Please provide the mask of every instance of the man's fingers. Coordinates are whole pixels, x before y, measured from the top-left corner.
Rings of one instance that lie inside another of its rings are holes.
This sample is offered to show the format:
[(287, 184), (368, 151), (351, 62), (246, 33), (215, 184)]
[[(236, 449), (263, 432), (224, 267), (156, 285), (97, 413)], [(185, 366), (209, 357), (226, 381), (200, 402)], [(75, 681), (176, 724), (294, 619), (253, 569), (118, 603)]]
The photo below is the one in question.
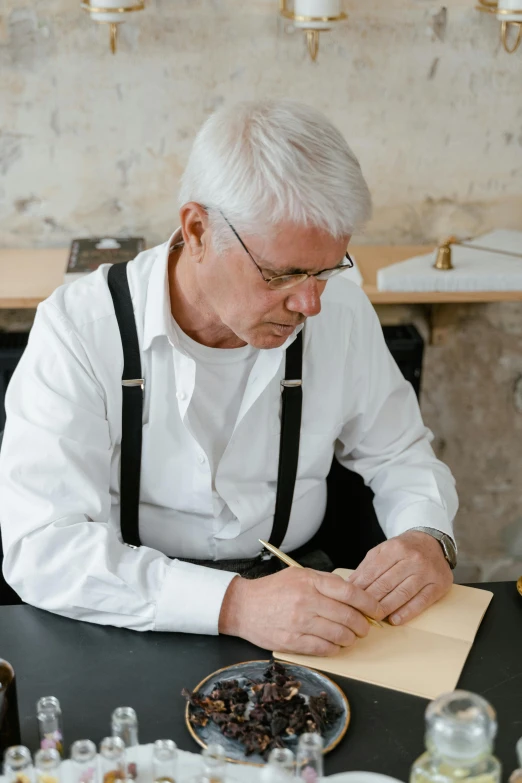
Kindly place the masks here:
[[(327, 598), (319, 594), (315, 608), (318, 616), (344, 627), (348, 629), (359, 638), (363, 638), (368, 634), (370, 627), (369, 623), (361, 612), (354, 608), (334, 599)], [(310, 628), (311, 633), (316, 633), (314, 626)], [(315, 617), (311, 622), (315, 624)]]
[(396, 586), (393, 590), (380, 601), (380, 605), (388, 618), (389, 616), (407, 604), (426, 586), (426, 580), (421, 575), (417, 574), (408, 576)]
[(394, 611), (389, 618), (391, 625), (401, 625), (413, 619), (438, 600), (444, 592), (444, 589), (439, 585), (432, 583), (422, 588), (414, 597), (396, 611)]
[[(365, 590), (384, 606), (384, 599), (401, 586), (403, 582), (413, 575), (412, 564), (405, 560), (396, 564), (386, 571), (371, 584)], [(412, 593), (403, 603), (414, 595)], [(426, 583), (423, 580), (422, 584)], [(421, 584), (418, 589), (422, 586)]]
[(392, 567), (403, 559), (403, 557), (399, 547), (391, 545), (393, 540), (389, 540), (375, 548), (370, 550), (362, 562), (349, 578), (349, 582), (365, 590)]
[(345, 626), (322, 617), (315, 617), (311, 626), (311, 633), (315, 636), (320, 638), (339, 647), (351, 647), (355, 642), (357, 638), (353, 631), (349, 628)]
[(341, 647), (325, 639), (310, 634), (301, 634), (296, 637), (294, 641), (281, 647), (280, 652), (287, 652), (296, 653), (307, 655), (322, 656), (326, 656), (330, 657), (335, 655), (340, 651)]
[(377, 600), (359, 587), (346, 581), (339, 576), (320, 572), (314, 572), (315, 576), (314, 583), (317, 590), (323, 595), (347, 605), (355, 608), (360, 612), (373, 618), (379, 620), (384, 617), (383, 611)]

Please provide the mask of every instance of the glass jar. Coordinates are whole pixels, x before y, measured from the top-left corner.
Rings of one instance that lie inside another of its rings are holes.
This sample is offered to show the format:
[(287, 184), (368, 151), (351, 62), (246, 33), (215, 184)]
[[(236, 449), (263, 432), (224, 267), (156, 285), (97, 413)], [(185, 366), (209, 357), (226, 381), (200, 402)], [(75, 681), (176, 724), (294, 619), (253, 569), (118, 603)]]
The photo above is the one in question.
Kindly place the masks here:
[(153, 779), (154, 783), (176, 783), (177, 769), (177, 746), (171, 739), (165, 740), (158, 740), (154, 743), (153, 750)]
[(97, 764), (97, 754), (96, 745), (90, 739), (76, 740), (71, 746), (70, 755), (72, 766), (72, 779), (73, 783), (98, 783)]
[(125, 744), (126, 749), (139, 744), (138, 735), (138, 721), (136, 711), (131, 707), (118, 707), (113, 712), (111, 718), (111, 731), (113, 737), (120, 737)]
[(294, 777), (295, 771), (295, 758), (293, 752), (288, 748), (275, 748), (270, 751), (267, 763), (261, 770), (261, 783), (284, 783), (289, 781)]
[(492, 754), (493, 744), (497, 729), (496, 715), (490, 704), (484, 699), (476, 694), (464, 691), (457, 691), (441, 696), (430, 704), (426, 711), (426, 752), (413, 764), (409, 783), (452, 783), (456, 781), (471, 783), (500, 783), (501, 775), (501, 764)]
[(31, 754), (28, 748), (20, 745), (7, 748), (4, 754), (4, 774), (6, 783), (34, 783), (34, 771)]
[(296, 757), (296, 776), (307, 783), (313, 783), (323, 777), (323, 739), (318, 733), (305, 733), (299, 736), (298, 747)]
[(63, 737), (62, 714), (59, 700), (53, 696), (47, 697), (42, 697), (37, 703), (36, 708), (40, 741), (40, 747), (43, 749), (53, 748), (57, 749), (63, 759)]
[(204, 767), (203, 772), (200, 778), (201, 783), (224, 783), (226, 772), (226, 760), (224, 748), (219, 743), (212, 743), (202, 750), (202, 755)]
[(34, 762), (36, 783), (60, 783), (61, 777), (61, 757), (59, 751), (55, 748), (41, 749), (36, 752)]
[(138, 721), (136, 711), (131, 707), (118, 707), (113, 712), (111, 718), (111, 732), (113, 737), (120, 737), (125, 744), (126, 749), (127, 771), (128, 776), (131, 780), (135, 780), (137, 776), (137, 761), (135, 748), (139, 745), (138, 732)]
[(127, 779), (125, 745), (123, 741), (120, 737), (107, 737), (102, 740), (99, 747), (100, 757), (100, 773), (102, 783), (115, 783), (115, 781), (123, 781)]

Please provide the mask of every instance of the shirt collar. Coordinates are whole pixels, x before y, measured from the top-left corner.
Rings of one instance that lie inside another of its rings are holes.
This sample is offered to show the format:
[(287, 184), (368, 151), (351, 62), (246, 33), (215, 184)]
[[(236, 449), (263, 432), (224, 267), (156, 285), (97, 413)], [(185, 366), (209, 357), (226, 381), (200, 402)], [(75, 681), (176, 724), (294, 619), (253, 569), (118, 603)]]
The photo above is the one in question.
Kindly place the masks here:
[(158, 248), (158, 256), (153, 264), (149, 280), (145, 309), (143, 346), (143, 350), (147, 350), (151, 345), (155, 337), (166, 336), (172, 344), (177, 344), (177, 337), (172, 326), (172, 322), (169, 287), (168, 282), (168, 263), (171, 248), (182, 239), (181, 228), (177, 228), (168, 241)]
[[(168, 263), (171, 248), (182, 240), (182, 231), (179, 227), (171, 236), (169, 240), (158, 248), (158, 256), (152, 266), (147, 292), (144, 322), (143, 351), (149, 349), (155, 337), (166, 336), (172, 345), (179, 348), (179, 340), (172, 323), (172, 318), (168, 277)], [(293, 342), (305, 324), (301, 324), (296, 329), (287, 339), (283, 345), (274, 349), (269, 349), (275, 352), (286, 350)]]

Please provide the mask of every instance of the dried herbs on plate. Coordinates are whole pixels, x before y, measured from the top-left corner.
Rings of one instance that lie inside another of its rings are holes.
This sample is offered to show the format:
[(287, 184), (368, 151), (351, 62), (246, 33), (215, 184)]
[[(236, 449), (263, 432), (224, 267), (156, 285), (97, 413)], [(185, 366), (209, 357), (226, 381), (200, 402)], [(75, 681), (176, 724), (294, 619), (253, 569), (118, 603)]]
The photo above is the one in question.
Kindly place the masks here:
[(182, 693), (191, 704), (190, 722), (196, 727), (205, 727), (210, 719), (218, 726), (225, 737), (238, 740), (244, 746), (246, 755), (257, 753), (265, 755), (274, 747), (283, 747), (304, 732), (317, 732), (324, 735), (325, 729), (337, 720), (342, 712), (330, 703), (326, 693), (322, 692), (317, 695), (305, 695), (300, 692), (301, 684), (281, 664), (274, 662), (268, 666), (261, 679), (226, 679), (217, 683), (208, 695), (183, 689)]

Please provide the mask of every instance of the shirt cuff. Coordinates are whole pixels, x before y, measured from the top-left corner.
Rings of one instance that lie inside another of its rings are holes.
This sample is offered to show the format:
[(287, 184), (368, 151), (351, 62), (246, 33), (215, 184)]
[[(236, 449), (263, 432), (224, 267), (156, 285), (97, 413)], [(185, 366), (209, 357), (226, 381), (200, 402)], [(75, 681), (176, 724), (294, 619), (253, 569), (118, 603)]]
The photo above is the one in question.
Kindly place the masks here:
[(387, 538), (390, 538), (401, 534), (415, 527), (430, 527), (448, 535), (455, 541), (453, 527), (446, 512), (441, 506), (429, 501), (419, 501), (408, 506), (400, 511), (386, 527)]
[(237, 574), (233, 572), (229, 572), (174, 560), (170, 565), (156, 606), (155, 631), (164, 631), (217, 635), (220, 610), (226, 590)]

